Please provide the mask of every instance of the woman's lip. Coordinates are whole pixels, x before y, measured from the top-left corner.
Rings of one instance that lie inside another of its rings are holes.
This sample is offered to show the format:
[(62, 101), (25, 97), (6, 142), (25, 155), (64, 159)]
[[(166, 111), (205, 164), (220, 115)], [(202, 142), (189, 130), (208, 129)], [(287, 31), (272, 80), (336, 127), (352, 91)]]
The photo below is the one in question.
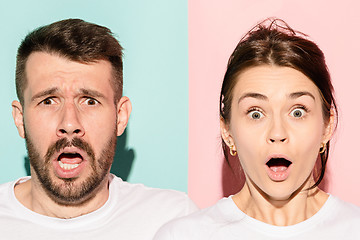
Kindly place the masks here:
[(292, 162), (288, 156), (284, 154), (270, 154), (265, 160), (265, 164), (273, 158), (283, 158), (291, 162)]
[[(279, 182), (284, 181), (288, 178), (292, 168), (292, 162), (288, 156), (284, 154), (276, 153), (272, 154), (271, 154), (266, 158), (265, 163), (265, 168), (268, 176), (272, 181)], [(271, 159), (275, 159), (273, 158), (277, 158), (277, 159), (281, 158), (285, 159), (291, 163), (287, 166), (282, 165), (276, 166), (269, 166), (268, 164)]]
[(274, 181), (277, 182), (285, 181), (289, 176), (292, 168), (292, 164), (291, 163), (288, 167), (284, 166), (280, 166), (270, 167), (266, 165), (265, 164), (266, 171), (268, 175), (269, 178)]

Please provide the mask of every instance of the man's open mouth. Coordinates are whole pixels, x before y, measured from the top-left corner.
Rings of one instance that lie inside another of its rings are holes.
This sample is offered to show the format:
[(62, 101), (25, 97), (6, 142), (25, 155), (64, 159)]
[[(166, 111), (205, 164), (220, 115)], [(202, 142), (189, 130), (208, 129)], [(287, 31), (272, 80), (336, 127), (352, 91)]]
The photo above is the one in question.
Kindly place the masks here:
[(81, 154), (76, 152), (63, 152), (58, 156), (57, 160), (60, 167), (65, 170), (70, 170), (75, 168), (78, 167), (83, 160), (83, 158)]

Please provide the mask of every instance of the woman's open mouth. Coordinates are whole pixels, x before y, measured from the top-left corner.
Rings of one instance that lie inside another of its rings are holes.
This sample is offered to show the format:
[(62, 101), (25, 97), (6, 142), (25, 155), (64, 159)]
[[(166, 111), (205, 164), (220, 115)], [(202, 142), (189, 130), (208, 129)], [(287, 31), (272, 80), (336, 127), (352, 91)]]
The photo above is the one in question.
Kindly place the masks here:
[(270, 158), (268, 162), (266, 164), (267, 171), (269, 178), (273, 180), (274, 181), (283, 181), (287, 179), (289, 175), (290, 170), (292, 163), (291, 161), (285, 158), (281, 157), (272, 157), (274, 158)]

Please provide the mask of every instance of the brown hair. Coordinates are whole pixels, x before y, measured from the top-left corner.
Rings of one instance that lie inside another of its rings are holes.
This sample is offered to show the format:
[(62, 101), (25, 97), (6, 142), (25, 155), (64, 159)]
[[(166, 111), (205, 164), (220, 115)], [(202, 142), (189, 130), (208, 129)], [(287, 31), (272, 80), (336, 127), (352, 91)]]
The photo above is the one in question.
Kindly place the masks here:
[[(282, 20), (278, 19), (267, 19), (257, 25), (242, 38), (231, 55), (229, 59), (226, 72), (222, 84), (220, 100), (220, 116), (225, 123), (229, 123), (231, 114), (231, 105), (233, 94), (233, 90), (237, 82), (237, 78), (239, 74), (248, 68), (263, 65), (270, 65), (288, 67), (298, 70), (308, 77), (317, 87), (322, 97), (322, 103), (323, 117), (328, 123), (331, 115), (331, 108), (333, 108), (337, 119), (337, 110), (335, 100), (333, 94), (333, 88), (330, 76), (325, 60), (324, 54), (315, 43), (307, 39), (305, 34), (295, 31)], [(324, 177), (326, 164), (328, 156), (330, 141), (326, 144), (326, 151), (320, 154), (321, 168), (314, 185), (311, 188), (318, 186)], [(227, 159), (228, 148), (223, 140), (222, 145), (225, 157)]]
[(25, 68), (27, 60), (31, 53), (36, 52), (46, 52), (52, 54), (57, 54), (70, 60), (82, 63), (96, 62), (98, 60), (106, 60), (111, 63), (113, 71), (113, 78), (111, 82), (115, 95), (115, 103), (122, 97), (123, 77), (122, 48), (119, 43), (114, 37), (112, 33), (108, 28), (87, 22), (80, 19), (66, 19), (36, 29), (28, 34), (21, 43), (18, 49), (16, 67), (16, 89), (18, 98), (23, 106), (24, 100), (24, 90), (27, 86), (27, 82)]

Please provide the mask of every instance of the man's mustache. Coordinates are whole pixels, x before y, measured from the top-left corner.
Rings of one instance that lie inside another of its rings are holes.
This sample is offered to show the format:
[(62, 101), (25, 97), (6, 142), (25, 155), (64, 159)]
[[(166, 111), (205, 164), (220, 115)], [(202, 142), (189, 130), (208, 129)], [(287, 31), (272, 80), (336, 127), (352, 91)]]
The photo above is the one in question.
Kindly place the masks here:
[(59, 152), (65, 148), (68, 147), (75, 147), (80, 149), (86, 152), (89, 156), (91, 160), (95, 160), (95, 156), (94, 152), (89, 144), (83, 140), (79, 138), (74, 138), (70, 140), (66, 138), (63, 138), (58, 140), (53, 144), (49, 147), (45, 155), (45, 160), (46, 162), (50, 162), (50, 158), (55, 154), (53, 153)]

